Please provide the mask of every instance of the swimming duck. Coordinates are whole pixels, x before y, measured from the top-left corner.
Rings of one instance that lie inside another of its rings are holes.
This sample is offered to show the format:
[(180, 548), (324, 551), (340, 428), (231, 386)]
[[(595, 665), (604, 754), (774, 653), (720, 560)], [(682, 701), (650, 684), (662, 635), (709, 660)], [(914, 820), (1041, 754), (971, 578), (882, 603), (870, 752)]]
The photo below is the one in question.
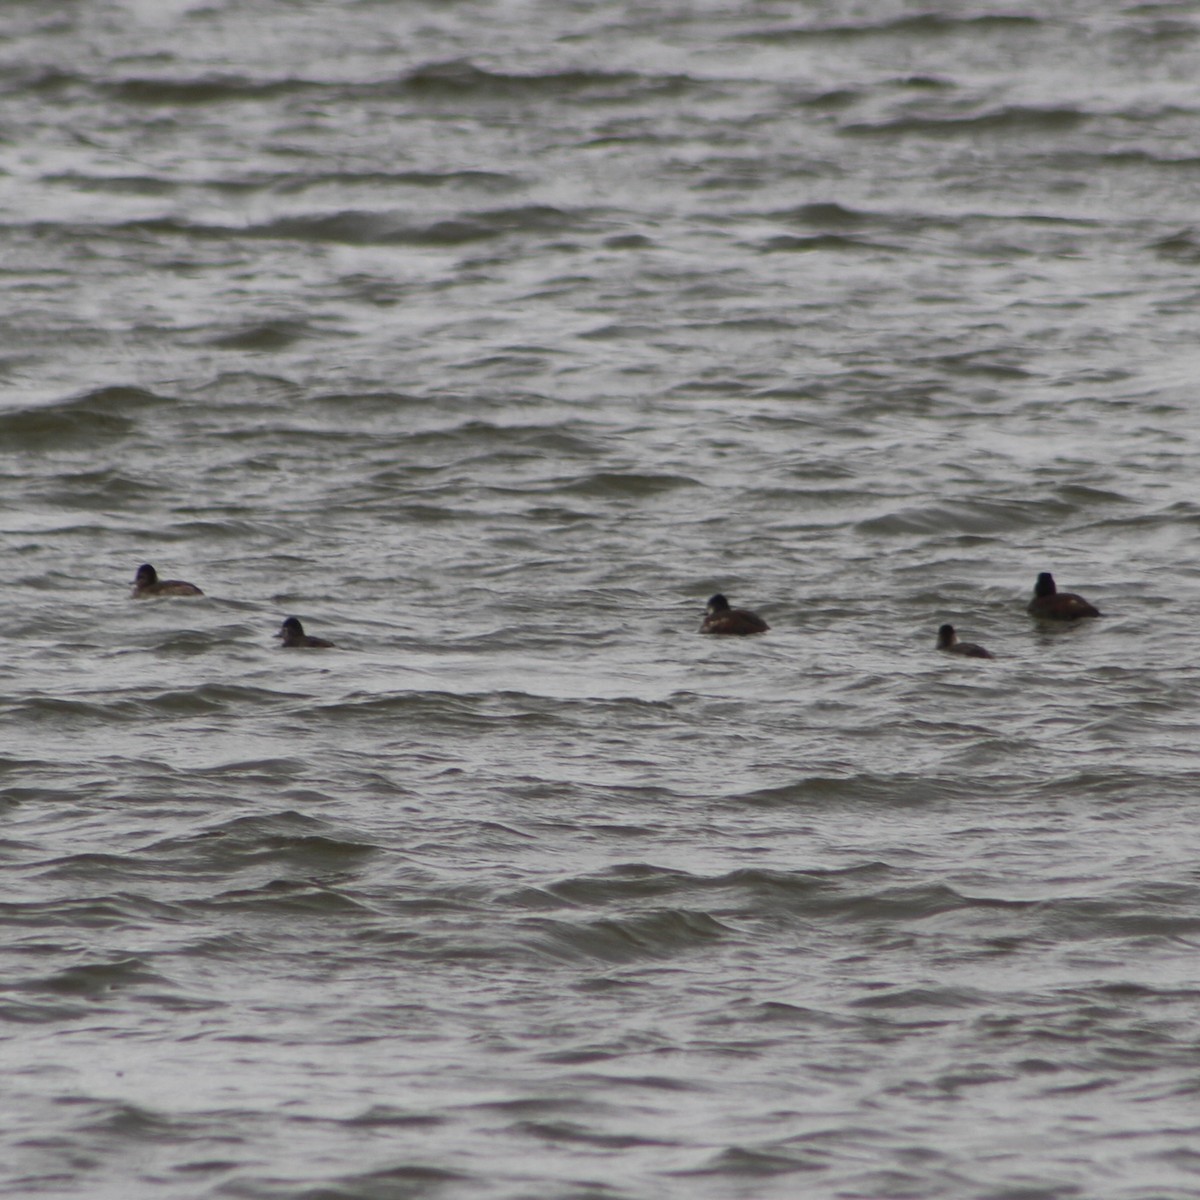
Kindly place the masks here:
[(1033, 617), (1060, 620), (1073, 620), (1085, 617), (1100, 617), (1102, 613), (1079, 595), (1072, 593), (1058, 592), (1052, 575), (1048, 572), (1043, 572), (1038, 575), (1034, 591), (1034, 595), (1028, 606), (1027, 610)]
[(702, 634), (735, 635), (741, 636), (766, 632), (770, 626), (757, 614), (747, 610), (731, 608), (724, 594), (716, 594), (709, 599), (706, 609), (706, 613), (699, 630)]
[(144, 598), (160, 596), (200, 596), (204, 594), (200, 589), (191, 583), (179, 580), (160, 580), (154, 567), (148, 563), (138, 566), (132, 592), (132, 598)]
[(959, 655), (970, 657), (993, 659), (994, 655), (984, 647), (973, 643), (965, 643), (958, 640), (954, 627), (949, 624), (944, 624), (939, 627), (937, 642), (937, 649)]
[(294, 617), (288, 617), (282, 623), (280, 629), (275, 636), (283, 640), (281, 648), (334, 648), (334, 643), (324, 639), (306, 635), (300, 620)]

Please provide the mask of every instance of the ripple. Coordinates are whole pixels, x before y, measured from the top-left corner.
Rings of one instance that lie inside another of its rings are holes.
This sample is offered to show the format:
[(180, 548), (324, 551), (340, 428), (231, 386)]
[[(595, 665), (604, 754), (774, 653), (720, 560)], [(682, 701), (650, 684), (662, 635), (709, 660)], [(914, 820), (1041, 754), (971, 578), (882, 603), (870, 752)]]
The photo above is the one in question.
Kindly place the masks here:
[(138, 388), (112, 387), (103, 388), (66, 400), (33, 408), (0, 410), (0, 437), (8, 451), (36, 451), (81, 443), (98, 444), (125, 439), (135, 429), (139, 414), (167, 402), (165, 397)]

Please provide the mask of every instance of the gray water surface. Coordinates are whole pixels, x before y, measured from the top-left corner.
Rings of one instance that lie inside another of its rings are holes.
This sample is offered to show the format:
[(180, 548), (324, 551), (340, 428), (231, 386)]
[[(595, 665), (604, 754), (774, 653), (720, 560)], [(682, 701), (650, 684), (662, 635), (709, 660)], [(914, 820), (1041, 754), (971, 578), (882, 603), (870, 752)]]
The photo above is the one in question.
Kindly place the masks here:
[[(1, 12), (0, 526), (7, 565), (0, 583), (0, 923), (0, 1194), (135, 1200), (793, 1200), (797, 1197), (1154, 1200), (1200, 1197), (1200, 928), (1197, 575), (1200, 337), (1200, 5), (1182, 4), (714, 3), (13, 2)], [(1024, 612), (1042, 570), (1103, 609), (1102, 620), (1045, 629)], [(749, 640), (699, 637), (703, 604), (716, 590), (764, 615), (772, 630)], [(134, 569), (146, 561), (205, 590), (200, 599), (130, 600)], [(336, 649), (284, 652), (270, 636), (291, 613)], [(937, 654), (942, 622), (997, 654), (994, 663)]]

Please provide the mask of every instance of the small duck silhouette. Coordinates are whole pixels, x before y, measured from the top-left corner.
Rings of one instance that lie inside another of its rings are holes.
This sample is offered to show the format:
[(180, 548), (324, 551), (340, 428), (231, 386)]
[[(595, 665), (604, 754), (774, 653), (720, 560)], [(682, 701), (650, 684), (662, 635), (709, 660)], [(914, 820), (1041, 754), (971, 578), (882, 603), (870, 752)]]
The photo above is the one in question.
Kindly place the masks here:
[(324, 639), (305, 634), (303, 627), (299, 619), (295, 617), (287, 617), (282, 623), (280, 630), (274, 635), (282, 640), (282, 648), (334, 648), (334, 643)]
[(1071, 620), (1103, 616), (1100, 611), (1078, 594), (1058, 591), (1052, 573), (1043, 572), (1038, 575), (1033, 596), (1026, 610), (1034, 617), (1057, 620)]
[(985, 648), (977, 644), (959, 641), (954, 627), (949, 624), (944, 624), (939, 627), (937, 642), (937, 649), (962, 656), (991, 659), (996, 657)]
[(724, 595), (718, 593), (711, 597), (706, 608), (706, 613), (699, 630), (703, 634), (729, 635), (742, 636), (766, 632), (770, 627), (757, 613), (742, 609), (733, 609)]
[(133, 586), (132, 598), (145, 598), (161, 596), (203, 596), (203, 592), (193, 584), (180, 580), (160, 580), (154, 567), (148, 563), (140, 565), (137, 570)]

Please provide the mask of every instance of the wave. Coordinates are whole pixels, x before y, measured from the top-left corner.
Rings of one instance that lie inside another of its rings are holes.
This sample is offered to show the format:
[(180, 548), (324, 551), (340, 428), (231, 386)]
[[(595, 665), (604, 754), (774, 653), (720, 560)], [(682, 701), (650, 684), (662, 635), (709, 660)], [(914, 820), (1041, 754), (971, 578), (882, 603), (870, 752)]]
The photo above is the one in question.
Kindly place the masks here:
[(858, 522), (856, 529), (864, 534), (892, 536), (921, 534), (926, 535), (967, 533), (974, 534), (1001, 533), (1044, 524), (1049, 513), (1065, 520), (1078, 509), (1063, 499), (1040, 493), (1035, 497), (1025, 500), (997, 501), (965, 501), (899, 509)]
[(81, 964), (63, 968), (46, 975), (25, 980), (19, 986), (22, 990), (50, 992), (70, 996), (98, 998), (107, 993), (145, 985), (168, 986), (163, 977), (147, 968), (139, 957), (128, 957), (106, 962)]
[(218, 349), (258, 352), (274, 352), (282, 350), (298, 342), (307, 340), (320, 335), (320, 331), (312, 323), (299, 319), (278, 319), (270, 321), (249, 323), (231, 331), (209, 336), (204, 342)]
[(1151, 243), (1149, 248), (1163, 260), (1191, 267), (1200, 265), (1200, 233), (1192, 229), (1186, 229)]
[(841, 132), (850, 135), (879, 135), (890, 136), (914, 134), (932, 136), (962, 136), (973, 137), (987, 133), (1057, 133), (1083, 125), (1095, 115), (1070, 106), (1009, 105), (975, 114), (916, 115), (912, 114), (866, 122), (847, 122), (841, 126)]
[(517, 932), (532, 929), (537, 931), (535, 935), (524, 934), (527, 944), (540, 953), (556, 959), (586, 959), (612, 963), (665, 959), (709, 944), (730, 932), (727, 927), (707, 913), (676, 909), (666, 909), (658, 911), (577, 923), (543, 918), (521, 922)]
[(268, 865), (274, 870), (297, 870), (305, 876), (300, 888), (311, 882), (310, 872), (340, 871), (378, 854), (381, 846), (356, 836), (348, 836), (331, 823), (294, 811), (287, 810), (268, 814), (236, 817), (188, 835), (163, 839), (144, 847), (140, 853), (151, 860), (193, 873), (222, 872), (252, 866)]
[(778, 235), (765, 239), (761, 244), (761, 249), (769, 253), (830, 251), (837, 252), (843, 251), (872, 252), (888, 248), (883, 243), (836, 234), (816, 234), (809, 236), (787, 235)]
[(33, 68), (16, 74), (6, 88), (23, 92), (62, 93), (70, 89), (86, 89), (110, 101), (138, 108), (183, 108), (229, 104), (255, 104), (308, 95), (323, 95), (340, 104), (401, 97), (426, 102), (477, 100), (482, 103), (498, 100), (580, 100), (590, 103), (676, 97), (708, 83), (683, 74), (573, 68), (523, 72), (486, 69), (465, 58), (427, 62), (397, 75), (351, 80), (314, 75), (260, 76), (218, 69), (197, 74), (135, 74), (106, 79), (57, 67)]
[(548, 486), (549, 490), (569, 495), (599, 496), (614, 499), (631, 498), (636, 500), (682, 489), (700, 487), (699, 481), (689, 476), (663, 472), (619, 472), (603, 471), (591, 474), (583, 478), (569, 481), (560, 481)]
[[(79, 724), (138, 723), (154, 719), (169, 721), (185, 718), (251, 710), (257, 713), (282, 709), (290, 710), (307, 703), (311, 697), (293, 692), (283, 692), (251, 686), (209, 683), (187, 688), (172, 688), (144, 693), (131, 689), (97, 698), (39, 695), (11, 698), (0, 702), (5, 718), (72, 728)], [(189, 654), (205, 652), (218, 643), (204, 635), (174, 635), (173, 653)]]
[(467, 60), (458, 59), (425, 64), (410, 71), (395, 84), (380, 84), (375, 87), (397, 89), (421, 97), (451, 97), (457, 100), (467, 97), (512, 99), (521, 97), (562, 99), (581, 96), (591, 103), (607, 97), (617, 99), (653, 96), (677, 96), (696, 86), (697, 81), (685, 75), (644, 74), (639, 72), (572, 69), (524, 73), (499, 72), (481, 68)]
[(958, 15), (949, 13), (928, 12), (871, 21), (815, 21), (804, 25), (772, 26), (734, 35), (734, 40), (778, 44), (798, 41), (849, 40), (886, 36), (909, 35), (925, 38), (936, 36), (965, 34), (975, 36), (999, 32), (1010, 28), (1019, 31), (1044, 24), (1041, 17), (1023, 14), (979, 13)]
[(82, 444), (102, 444), (123, 439), (131, 434), (144, 414), (160, 406), (172, 403), (171, 398), (138, 387), (108, 386), (48, 404), (18, 409), (0, 410), (0, 440), (6, 450), (42, 450)]
[(123, 103), (158, 107), (162, 106), (195, 105), (274, 98), (320, 88), (321, 83), (300, 79), (274, 79), (258, 80), (235, 74), (209, 73), (194, 77), (134, 77), (105, 81), (95, 85), (99, 91)]
[(910, 883), (906, 874), (878, 861), (843, 868), (787, 871), (761, 868), (741, 868), (708, 877), (644, 864), (627, 864), (596, 875), (578, 877), (548, 885), (535, 894), (525, 890), (507, 898), (514, 906), (524, 908), (541, 903), (555, 907), (598, 908), (639, 904), (649, 901), (703, 902), (705, 917), (712, 908), (723, 918), (733, 913), (742, 919), (785, 913), (804, 914), (812, 919), (833, 918), (870, 922), (880, 920), (919, 920), (939, 913), (975, 909), (1023, 909), (1034, 902), (966, 895), (942, 883)]
[[(255, 239), (361, 245), (456, 246), (508, 236), (526, 234), (558, 234), (590, 228), (592, 217), (583, 211), (572, 212), (550, 205), (535, 204), (464, 213), (427, 223), (414, 222), (399, 213), (355, 209), (280, 217), (258, 224), (238, 226), (192, 221), (184, 218), (162, 217), (125, 221), (109, 227), (115, 232), (136, 232), (201, 239)], [(94, 236), (96, 228), (89, 227), (87, 231)]]

